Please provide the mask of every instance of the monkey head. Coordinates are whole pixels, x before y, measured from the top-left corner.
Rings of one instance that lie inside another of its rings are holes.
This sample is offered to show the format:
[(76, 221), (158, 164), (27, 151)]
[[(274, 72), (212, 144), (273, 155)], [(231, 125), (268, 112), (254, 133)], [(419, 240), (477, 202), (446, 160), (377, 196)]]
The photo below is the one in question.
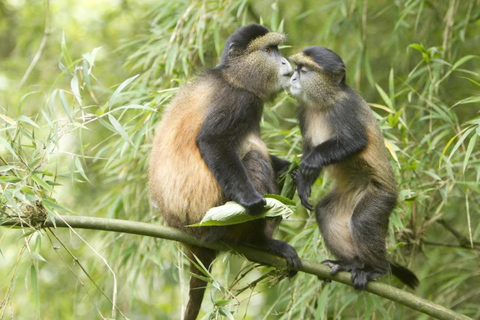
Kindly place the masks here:
[(287, 59), (280, 54), (277, 46), (285, 41), (286, 36), (283, 34), (272, 32), (267, 28), (260, 25), (252, 24), (238, 29), (228, 38), (222, 54), (221, 63), (217, 68), (221, 68), (227, 81), (234, 86), (250, 91), (263, 100), (270, 100), (279, 92), (283, 89), (288, 88), (292, 69)]
[(302, 52), (293, 55), (289, 58), (297, 65), (290, 80), (290, 93), (297, 98), (306, 101), (321, 101), (330, 97), (336, 96), (335, 93), (345, 85), (345, 66), (343, 60), (334, 52), (324, 47), (316, 46), (306, 47)]

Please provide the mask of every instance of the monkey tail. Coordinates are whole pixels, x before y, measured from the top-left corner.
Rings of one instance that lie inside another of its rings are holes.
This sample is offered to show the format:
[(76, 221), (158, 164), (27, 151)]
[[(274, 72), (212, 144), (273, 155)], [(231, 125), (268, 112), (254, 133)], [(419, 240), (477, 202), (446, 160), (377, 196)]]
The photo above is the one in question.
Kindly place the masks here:
[(204, 273), (197, 268), (195, 264), (198, 264), (197, 257), (209, 271), (211, 264), (215, 258), (216, 254), (214, 250), (192, 246), (187, 246), (189, 251), (187, 256), (191, 259), (190, 266), (190, 270), (192, 274), (190, 279), (189, 298), (184, 317), (184, 320), (194, 320), (197, 318), (202, 302), (207, 284)]
[(390, 263), (391, 270), (392, 274), (396, 277), (402, 282), (411, 288), (414, 289), (418, 286), (419, 282), (418, 278), (415, 275), (412, 271), (407, 268), (400, 265), (394, 263)]

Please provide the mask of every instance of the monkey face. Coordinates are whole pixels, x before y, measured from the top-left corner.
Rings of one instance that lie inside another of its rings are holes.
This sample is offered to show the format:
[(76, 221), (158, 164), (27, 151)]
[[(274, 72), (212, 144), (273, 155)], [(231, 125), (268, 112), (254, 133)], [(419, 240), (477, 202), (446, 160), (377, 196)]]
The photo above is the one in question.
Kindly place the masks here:
[(276, 45), (265, 45), (251, 52), (247, 52), (242, 55), (231, 57), (228, 64), (228, 68), (223, 69), (228, 81), (236, 86), (243, 88), (255, 94), (263, 100), (272, 100), (278, 92), (289, 87), (290, 79), (292, 68), (288, 60), (281, 55)]
[(306, 74), (309, 70), (305, 67), (297, 66), (291, 78), (290, 79), (290, 92), (292, 95), (297, 97), (301, 94), (302, 90), (301, 80), (303, 81), (303, 76), (300, 80), (302, 74)]
[(326, 83), (324, 78), (323, 80), (321, 74), (304, 65), (298, 64), (296, 67), (292, 76), (290, 79), (290, 93), (295, 97), (302, 100), (306, 101), (312, 99), (315, 95), (315, 93), (319, 87), (324, 87)]
[(283, 89), (287, 89), (290, 84), (290, 77), (292, 73), (292, 68), (290, 64), (287, 59), (280, 54), (276, 46), (272, 46), (264, 48), (263, 47), (264, 59), (266, 59), (266, 63), (272, 70), (276, 70), (276, 79), (272, 79), (274, 84), (276, 84), (272, 90), (273, 92), (277, 92)]
[(250, 25), (241, 28), (228, 38), (222, 57), (222, 61), (219, 67), (228, 82), (236, 87), (244, 89), (253, 93), (264, 101), (273, 99), (277, 93), (283, 89), (287, 89), (290, 83), (289, 79), (292, 72), (292, 68), (287, 59), (280, 54), (278, 47), (285, 39), (285, 35), (274, 32), (270, 32), (267, 28), (257, 25)]

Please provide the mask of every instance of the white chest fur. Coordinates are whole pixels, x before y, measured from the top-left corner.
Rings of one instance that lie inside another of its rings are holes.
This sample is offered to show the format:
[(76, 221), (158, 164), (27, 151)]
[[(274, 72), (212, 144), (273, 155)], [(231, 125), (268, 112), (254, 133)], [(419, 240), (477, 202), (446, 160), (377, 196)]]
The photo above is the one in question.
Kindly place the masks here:
[(305, 114), (306, 127), (305, 130), (305, 138), (311, 141), (312, 146), (316, 146), (326, 141), (331, 138), (331, 131), (327, 118), (325, 110), (319, 110), (315, 108), (307, 108)]

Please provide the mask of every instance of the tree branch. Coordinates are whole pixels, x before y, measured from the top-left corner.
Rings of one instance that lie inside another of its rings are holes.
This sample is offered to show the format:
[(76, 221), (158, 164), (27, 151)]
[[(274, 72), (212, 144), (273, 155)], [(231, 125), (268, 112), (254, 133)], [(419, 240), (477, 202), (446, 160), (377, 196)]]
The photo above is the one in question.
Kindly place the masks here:
[(46, 0), (46, 4), (45, 26), (43, 35), (39, 48), (36, 53), (29, 66), (20, 82), (19, 86), (20, 90), (23, 87), (27, 80), (30, 74), (40, 58), (41, 55), (47, 43), (48, 37), (50, 33), (50, 27), (49, 8), (49, 4), (50, 6), (49, 0)]
[(478, 242), (473, 242), (475, 241), (470, 242), (466, 237), (456, 230), (448, 223), (444, 220), (440, 219), (436, 221), (441, 225), (454, 236), (462, 247), (471, 248), (473, 249), (476, 246), (480, 245)]
[[(119, 232), (140, 235), (177, 241), (187, 244), (199, 246), (221, 251), (228, 251), (233, 250), (239, 254), (244, 256), (249, 260), (277, 267), (287, 267), (286, 263), (284, 259), (267, 252), (257, 249), (241, 245), (234, 245), (223, 243), (204, 243), (194, 237), (180, 231), (176, 229), (142, 222), (114, 219), (79, 216), (57, 216), (54, 221), (46, 221), (42, 224), (41, 228), (73, 228), (97, 230)], [(472, 319), (435, 303), (410, 293), (380, 282), (369, 282), (366, 288), (367, 291), (436, 318), (448, 320), (453, 319)], [(306, 260), (302, 260), (302, 267), (300, 271), (342, 283), (353, 287), (350, 273), (341, 272), (334, 276), (330, 275), (330, 270), (327, 266), (319, 264)], [(24, 223), (18, 220), (9, 220), (0, 224), (0, 226), (30, 227)]]

